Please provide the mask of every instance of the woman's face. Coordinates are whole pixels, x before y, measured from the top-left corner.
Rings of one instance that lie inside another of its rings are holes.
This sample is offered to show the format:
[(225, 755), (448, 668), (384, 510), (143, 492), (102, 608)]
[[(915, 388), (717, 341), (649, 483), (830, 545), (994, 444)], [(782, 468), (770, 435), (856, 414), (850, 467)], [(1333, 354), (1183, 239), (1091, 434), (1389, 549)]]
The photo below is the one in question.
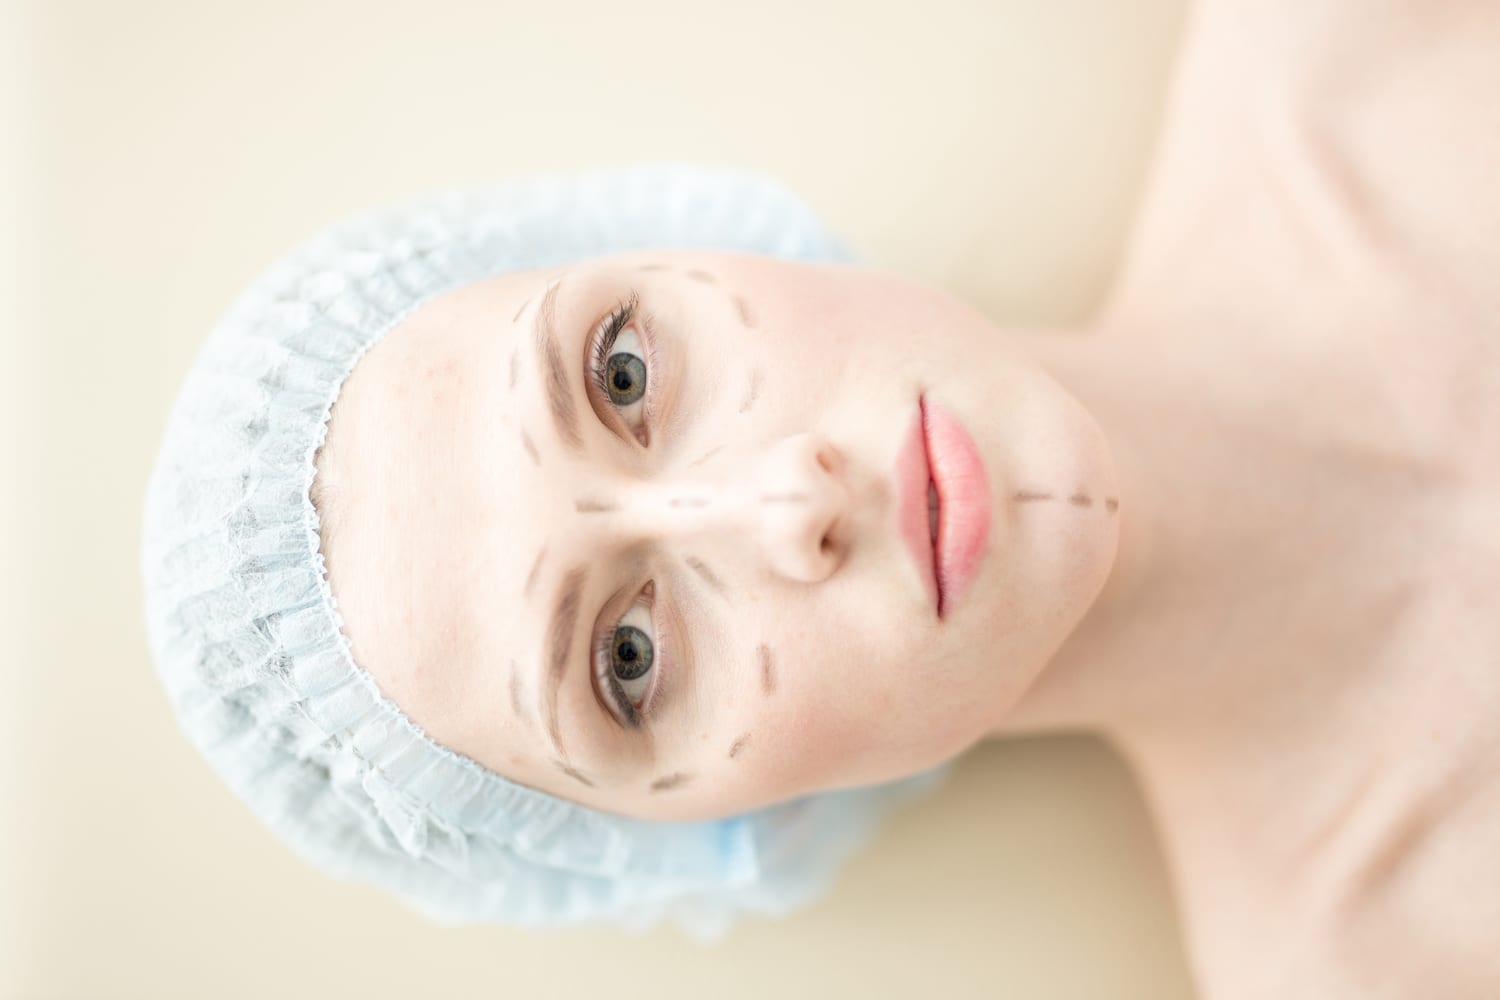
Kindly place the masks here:
[[(1104, 585), (1117, 548), (1114, 471), (1104, 436), (1087, 411), (981, 315), (939, 291), (875, 270), (730, 253), (649, 251), (500, 276), (436, 297), (407, 316), (360, 360), (338, 396), (317, 467), (327, 506), (323, 543), (330, 581), (356, 661), (435, 740), (516, 781), (602, 810), (650, 819), (701, 819), (737, 813), (813, 791), (898, 778), (950, 758), (1001, 723)], [(928, 549), (928, 449), (942, 490), (941, 530), (973, 549), (968, 583), (947, 577), (940, 607)], [(966, 428), (983, 468), (965, 474), (950, 423)], [(1072, 503), (1028, 503), (1041, 493)]]

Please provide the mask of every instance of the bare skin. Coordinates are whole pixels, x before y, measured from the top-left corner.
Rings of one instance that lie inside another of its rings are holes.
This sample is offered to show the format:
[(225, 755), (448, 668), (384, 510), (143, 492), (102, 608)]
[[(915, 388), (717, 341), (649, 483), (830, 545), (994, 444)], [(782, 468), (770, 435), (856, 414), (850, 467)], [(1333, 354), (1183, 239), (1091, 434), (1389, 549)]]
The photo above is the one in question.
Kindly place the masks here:
[[(1122, 494), (1153, 527), (1125, 523), (1117, 566), (1098, 604), (996, 733), (1079, 727), (1103, 732), (1134, 765), (1160, 823), (1201, 994), (1212, 1000), (1272, 997), (1492, 997), (1500, 994), (1500, 360), (1500, 6), (1390, 1), (1254, 5), (1224, 1), (1194, 10), (1162, 150), (1133, 245), (1093, 343), (1040, 336), (1026, 348), (1112, 432)], [(1134, 372), (1170, 386), (1145, 409), (1123, 393)], [(1097, 376), (1101, 348), (1117, 357), (1110, 379)]]
[[(1137, 769), (1161, 828), (1203, 997), (1494, 997), (1500, 974), (1500, 470), (1500, 119), (1500, 7), (1400, 0), (1251, 4), (1219, 0), (1194, 10), (1157, 171), (1117, 287), (1089, 329), (1072, 336), (999, 329), (941, 293), (880, 273), (719, 254), (649, 252), (494, 278), (423, 305), (360, 361), (335, 407), (318, 475), (354, 501), (323, 543), (356, 660), (435, 738), (518, 781), (602, 810), (662, 820), (722, 815), (826, 788), (891, 779), (952, 757), (983, 736), (1079, 728), (1105, 734)], [(900, 538), (891, 463), (921, 395), (951, 408), (972, 430), (995, 485), (993, 538), (967, 599), (939, 619)], [(555, 309), (559, 383), (574, 379), (602, 310), (634, 291), (657, 318), (662, 417), (639, 443), (630, 417), (577, 388), (568, 420), (542, 402), (550, 366), (530, 330)], [(683, 651), (639, 699), (644, 725), (623, 725), (589, 663), (590, 637), (625, 618)]]

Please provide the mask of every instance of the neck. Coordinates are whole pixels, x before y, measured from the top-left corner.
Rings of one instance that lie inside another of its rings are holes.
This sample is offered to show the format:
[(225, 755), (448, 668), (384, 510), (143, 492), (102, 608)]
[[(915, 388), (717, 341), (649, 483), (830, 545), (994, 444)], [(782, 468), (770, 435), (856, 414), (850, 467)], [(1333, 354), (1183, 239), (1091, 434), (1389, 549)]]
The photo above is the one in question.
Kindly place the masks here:
[[(1072, 336), (1023, 334), (1024, 347), (1097, 417), (1111, 445), (1119, 481), (1121, 531), (1115, 566), (1094, 604), (996, 733), (1065, 729), (1096, 729), (1128, 752), (1197, 753), (1232, 733), (1247, 735), (1260, 726), (1281, 726), (1289, 706), (1314, 704), (1351, 678), (1335, 664), (1356, 664), (1358, 651), (1379, 641), (1369, 625), (1370, 602), (1390, 598), (1387, 581), (1361, 580), (1361, 526), (1349, 511), (1371, 508), (1357, 442), (1343, 448), (1307, 428), (1330, 380), (1290, 350), (1273, 352), (1270, 340), (1228, 335), (1142, 336), (1111, 331)], [(1300, 672), (1314, 656), (1325, 656), (1311, 676)]]
[[(1341, 797), (1360, 787), (1374, 754), (1393, 739), (1388, 715), (1352, 706), (1409, 702), (1421, 682), (1392, 650), (1421, 600), (1421, 568), (1391, 525), (1405, 523), (1413, 509), (1410, 461), (1388, 442), (1363, 437), (1346, 418), (1370, 406), (1353, 383), (1292, 345), (1244, 335), (1128, 336), (1112, 331), (1071, 337), (1038, 333), (1025, 346), (1096, 416), (1112, 447), (1120, 496), (1120, 536), (1115, 565), (1095, 602), (995, 734), (1075, 729), (1094, 730), (1118, 748), (1132, 765), (1151, 801), (1173, 862), (1205, 910), (1297, 885), (1324, 832), (1338, 824)], [(1211, 891), (1230, 876), (1244, 879), (1231, 893)], [(1243, 838), (1251, 826), (1257, 831), (1253, 852)]]

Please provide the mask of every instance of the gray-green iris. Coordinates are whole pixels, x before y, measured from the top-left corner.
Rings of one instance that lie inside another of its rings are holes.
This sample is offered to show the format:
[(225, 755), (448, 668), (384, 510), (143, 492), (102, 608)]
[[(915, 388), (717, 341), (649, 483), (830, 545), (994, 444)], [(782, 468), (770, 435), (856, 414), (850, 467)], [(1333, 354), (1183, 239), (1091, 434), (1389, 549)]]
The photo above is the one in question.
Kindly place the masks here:
[(636, 679), (644, 675), (651, 667), (654, 657), (654, 651), (650, 639), (641, 631), (633, 626), (621, 625), (614, 632), (612, 648), (612, 669), (617, 678), (627, 681)]
[(646, 369), (642, 360), (635, 355), (622, 351), (612, 355), (607, 359), (606, 376), (606, 383), (611, 400), (615, 405), (626, 406), (638, 401), (644, 393), (646, 384)]

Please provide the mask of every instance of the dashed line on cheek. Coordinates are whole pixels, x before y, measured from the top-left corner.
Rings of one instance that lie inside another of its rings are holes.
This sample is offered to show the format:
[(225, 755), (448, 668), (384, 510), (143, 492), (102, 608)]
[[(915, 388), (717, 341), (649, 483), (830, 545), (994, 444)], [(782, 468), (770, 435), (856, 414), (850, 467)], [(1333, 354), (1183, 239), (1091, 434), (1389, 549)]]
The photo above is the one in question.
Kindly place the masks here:
[(523, 446), (535, 465), (540, 466), (540, 458), (538, 450), (528, 434), (523, 430), (521, 436)]
[(723, 446), (719, 444), (693, 461), (689, 463), (688, 467), (695, 467), (701, 465), (714, 455), (722, 450)]
[(509, 362), (509, 388), (514, 389), (518, 379), (518, 350), (513, 350)]
[(727, 755), (728, 759), (734, 759), (743, 751), (750, 741), (751, 733), (746, 732), (734, 740), (729, 747)]
[(775, 665), (772, 653), (766, 644), (760, 644), (757, 648), (761, 669), (761, 682), (763, 693), (769, 695), (774, 692), (776, 685)]
[(742, 324), (748, 328), (752, 329), (756, 328), (756, 323), (754, 317), (745, 300), (740, 295), (734, 295), (732, 298)]

